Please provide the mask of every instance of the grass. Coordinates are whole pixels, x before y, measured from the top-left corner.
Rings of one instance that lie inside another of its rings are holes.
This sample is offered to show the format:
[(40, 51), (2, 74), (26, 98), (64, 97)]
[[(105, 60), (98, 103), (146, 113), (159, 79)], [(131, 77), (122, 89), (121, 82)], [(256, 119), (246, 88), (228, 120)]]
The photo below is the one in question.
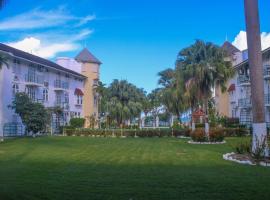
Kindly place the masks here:
[(47, 137), (43, 138), (7, 140), (0, 144), (0, 200), (17, 199), (21, 200), (44, 199), (59, 199), (63, 200), (74, 199), (82, 200), (87, 199), (119, 199), (145, 199), (149, 200), (154, 199), (211, 199), (215, 200), (230, 199), (253, 199), (270, 199), (270, 169), (256, 166), (246, 166), (222, 160), (222, 154), (233, 151), (232, 145), (243, 138), (227, 138), (228, 144), (224, 145), (190, 145), (184, 140), (168, 138), (137, 139), (129, 138), (125, 139), (76, 137)]

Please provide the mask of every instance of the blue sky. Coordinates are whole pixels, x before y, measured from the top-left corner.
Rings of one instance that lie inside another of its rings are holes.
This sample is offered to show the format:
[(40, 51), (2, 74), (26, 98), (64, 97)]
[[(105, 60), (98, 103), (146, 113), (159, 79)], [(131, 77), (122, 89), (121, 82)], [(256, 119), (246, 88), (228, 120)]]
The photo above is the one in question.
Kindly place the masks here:
[[(106, 83), (110, 83), (114, 79), (125, 79), (149, 91), (157, 87), (158, 72), (169, 67), (173, 67), (178, 51), (193, 43), (195, 39), (201, 39), (219, 44), (223, 43), (227, 35), (228, 40), (234, 42), (240, 49), (243, 43), (244, 34), (238, 32), (245, 30), (243, 0), (228, 0), (224, 1), (210, 0), (97, 0), (23, 0), (9, 0), (7, 6), (0, 13), (0, 36), (2, 42), (23, 48), (36, 54), (53, 60), (57, 56), (69, 56), (73, 57), (85, 46), (104, 63), (101, 68), (101, 80)], [(261, 28), (262, 32), (267, 32), (264, 36), (266, 44), (270, 38), (270, 23), (269, 0), (259, 0), (260, 6)]]

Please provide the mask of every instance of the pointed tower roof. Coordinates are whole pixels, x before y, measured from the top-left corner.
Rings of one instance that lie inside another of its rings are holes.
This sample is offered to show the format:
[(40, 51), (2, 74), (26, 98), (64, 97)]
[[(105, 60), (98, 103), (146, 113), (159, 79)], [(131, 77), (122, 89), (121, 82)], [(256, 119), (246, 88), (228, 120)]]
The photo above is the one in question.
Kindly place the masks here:
[(84, 48), (75, 58), (76, 61), (86, 63), (95, 63), (100, 65), (101, 63), (102, 65), (101, 61), (100, 61), (86, 48)]
[(223, 45), (222, 48), (226, 51), (231, 55), (236, 54), (234, 53), (240, 52), (240, 50), (232, 44), (230, 42), (226, 41)]

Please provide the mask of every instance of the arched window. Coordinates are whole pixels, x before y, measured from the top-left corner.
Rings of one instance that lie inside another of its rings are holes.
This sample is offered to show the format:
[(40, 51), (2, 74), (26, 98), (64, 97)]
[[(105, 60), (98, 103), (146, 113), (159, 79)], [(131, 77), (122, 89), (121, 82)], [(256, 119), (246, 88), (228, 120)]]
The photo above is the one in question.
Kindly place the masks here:
[(43, 100), (47, 102), (48, 100), (48, 89), (44, 89), (43, 92)]

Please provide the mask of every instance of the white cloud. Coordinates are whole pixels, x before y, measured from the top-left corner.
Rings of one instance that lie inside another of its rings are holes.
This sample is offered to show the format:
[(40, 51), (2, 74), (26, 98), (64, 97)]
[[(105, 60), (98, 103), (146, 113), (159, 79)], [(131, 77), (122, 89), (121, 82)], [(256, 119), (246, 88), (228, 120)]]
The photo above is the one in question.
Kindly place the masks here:
[[(240, 31), (238, 35), (237, 35), (232, 43), (235, 46), (240, 50), (242, 51), (243, 50), (247, 49), (247, 36), (245, 31)], [(269, 47), (270, 47), (270, 33), (265, 33), (264, 31), (261, 35), (262, 49), (263, 50)]]
[(27, 52), (44, 58), (50, 58), (54, 57), (57, 53), (61, 52), (65, 52), (74, 50), (78, 48), (78, 47), (76, 44), (72, 43), (62, 43), (48, 44), (44, 44), (38, 39), (33, 37), (29, 37), (20, 41), (9, 43), (6, 44), (13, 47)]
[(72, 26), (77, 27), (84, 25), (90, 21), (94, 20), (95, 16), (94, 15), (90, 15), (85, 17), (80, 17), (74, 16), (69, 13), (62, 7), (58, 8), (59, 9), (45, 11), (40, 9), (35, 9), (28, 12), (17, 15), (0, 21), (0, 30), (17, 30), (36, 29), (63, 26), (66, 24), (68, 24)]

